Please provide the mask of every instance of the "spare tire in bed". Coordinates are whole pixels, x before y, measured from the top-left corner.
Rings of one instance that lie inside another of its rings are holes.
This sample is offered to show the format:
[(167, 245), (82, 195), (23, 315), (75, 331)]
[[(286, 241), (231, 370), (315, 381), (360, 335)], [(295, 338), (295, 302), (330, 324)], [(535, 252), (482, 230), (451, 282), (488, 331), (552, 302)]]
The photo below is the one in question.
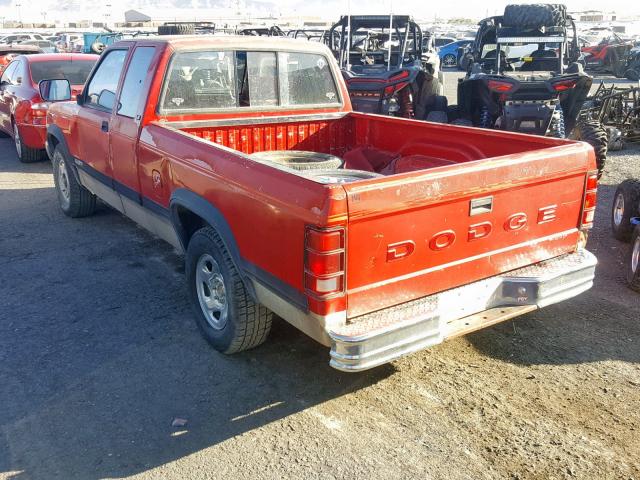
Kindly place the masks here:
[(503, 26), (514, 27), (524, 29), (533, 29), (541, 27), (560, 27), (565, 26), (567, 17), (566, 6), (562, 4), (512, 4), (505, 7), (503, 18)]
[(306, 172), (305, 176), (313, 179), (322, 183), (331, 184), (349, 183), (360, 180), (382, 177), (383, 175), (377, 173), (358, 170), (340, 169), (332, 170), (314, 170)]
[(322, 169), (337, 169), (343, 167), (343, 160), (335, 156), (328, 154), (309, 151), (285, 150), (279, 151), (271, 151), (257, 152), (250, 155), (251, 158), (258, 161), (265, 161), (288, 167), (300, 171)]

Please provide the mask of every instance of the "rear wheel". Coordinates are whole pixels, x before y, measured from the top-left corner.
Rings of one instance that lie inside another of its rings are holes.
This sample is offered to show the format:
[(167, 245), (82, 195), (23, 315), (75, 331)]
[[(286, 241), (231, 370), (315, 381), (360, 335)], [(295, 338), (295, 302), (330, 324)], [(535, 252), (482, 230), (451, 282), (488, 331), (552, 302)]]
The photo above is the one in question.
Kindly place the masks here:
[(94, 213), (96, 205), (96, 197), (88, 190), (79, 183), (66, 161), (64, 155), (58, 146), (54, 152), (52, 161), (53, 165), (54, 181), (56, 191), (59, 204), (63, 212), (69, 217), (76, 218), (88, 216)]
[(631, 218), (640, 215), (640, 181), (627, 179), (618, 186), (614, 195), (611, 217), (611, 226), (615, 238), (621, 241), (629, 241), (635, 227), (631, 223)]
[(640, 225), (637, 225), (634, 230), (630, 247), (626, 263), (627, 264), (626, 273), (627, 280), (631, 289), (640, 293)]
[(543, 26), (552, 27), (565, 26), (566, 8), (564, 5), (554, 4), (512, 4), (505, 7), (503, 18), (503, 24), (507, 26), (525, 28), (535, 28)]
[(636, 81), (640, 80), (640, 71), (635, 69), (627, 69), (625, 73), (625, 77), (630, 80), (635, 81)]
[(457, 66), (457, 59), (455, 55), (451, 54), (446, 54), (442, 59), (442, 67), (447, 68), (452, 68)]
[(191, 35), (195, 33), (195, 28), (193, 24), (176, 24), (174, 25), (162, 25), (158, 27), (158, 35)]
[(253, 301), (246, 289), (229, 253), (215, 230), (208, 226), (195, 232), (188, 245), (186, 257), (186, 275), (189, 297), (196, 316), (196, 322), (205, 339), (218, 351), (229, 354), (256, 347), (265, 341), (270, 331), (273, 313), (263, 306)]
[(18, 125), (14, 121), (13, 126), (13, 137), (17, 155), (20, 162), (25, 163), (31, 163), (43, 160), (45, 156), (45, 152), (43, 150), (30, 148), (23, 143)]
[(571, 138), (589, 143), (594, 148), (599, 177), (601, 176), (605, 166), (608, 148), (608, 135), (605, 129), (600, 122), (593, 120), (580, 120), (572, 133)]

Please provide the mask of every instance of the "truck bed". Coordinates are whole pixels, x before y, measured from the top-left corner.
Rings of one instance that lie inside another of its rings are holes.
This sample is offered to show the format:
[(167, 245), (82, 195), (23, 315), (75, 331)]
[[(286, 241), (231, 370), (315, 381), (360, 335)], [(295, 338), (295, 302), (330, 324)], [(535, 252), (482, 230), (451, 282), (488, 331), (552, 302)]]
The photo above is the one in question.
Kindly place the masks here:
[[(210, 148), (215, 145), (246, 154), (267, 150), (306, 150), (333, 154), (345, 159), (345, 167), (375, 171), (386, 176), (331, 187), (334, 195), (337, 187), (343, 189), (347, 202), (346, 309), (350, 319), (575, 251), (580, 237), (580, 221), (586, 174), (593, 167), (594, 157), (590, 148), (579, 142), (405, 120), (379, 116), (350, 113), (309, 117), (203, 121), (163, 124), (177, 132), (196, 137)], [(488, 207), (472, 211), (473, 202), (488, 202)], [(287, 234), (303, 240), (303, 231), (295, 234), (291, 224)], [(289, 201), (300, 203), (302, 196), (288, 195)], [(294, 284), (303, 291), (302, 281), (298, 277)], [(290, 170), (291, 175), (305, 176)]]

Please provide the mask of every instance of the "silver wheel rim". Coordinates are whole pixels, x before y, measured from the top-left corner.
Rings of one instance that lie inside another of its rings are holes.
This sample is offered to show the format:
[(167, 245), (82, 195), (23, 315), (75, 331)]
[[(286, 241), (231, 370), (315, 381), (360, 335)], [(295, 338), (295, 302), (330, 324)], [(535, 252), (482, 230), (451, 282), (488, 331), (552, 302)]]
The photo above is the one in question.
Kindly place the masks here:
[(621, 193), (617, 195), (615, 201), (613, 215), (614, 224), (617, 226), (621, 225), (623, 218), (625, 206), (624, 195)]
[(64, 160), (58, 156), (57, 161), (57, 179), (58, 189), (60, 196), (60, 201), (63, 208), (68, 208), (70, 204), (70, 188), (68, 174)]
[(216, 330), (223, 329), (227, 322), (228, 308), (225, 283), (218, 264), (214, 258), (208, 254), (203, 254), (198, 260), (196, 267), (196, 286), (200, 307), (209, 325)]
[(14, 124), (14, 140), (17, 153), (19, 157), (21, 156), (22, 152), (22, 148), (20, 136), (17, 124)]
[(638, 265), (640, 261), (640, 236), (638, 236), (635, 241), (633, 247), (631, 258), (631, 268), (633, 273), (636, 273), (638, 269)]
[(443, 66), (446, 67), (452, 67), (456, 66), (456, 58), (452, 54), (448, 54), (443, 57)]

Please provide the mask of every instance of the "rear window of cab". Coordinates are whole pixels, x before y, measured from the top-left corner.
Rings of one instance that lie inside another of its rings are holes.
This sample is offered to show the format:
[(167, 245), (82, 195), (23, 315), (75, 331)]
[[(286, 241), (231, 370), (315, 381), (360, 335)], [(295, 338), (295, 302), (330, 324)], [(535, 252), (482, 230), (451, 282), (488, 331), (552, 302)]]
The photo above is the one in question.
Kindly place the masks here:
[(175, 53), (168, 68), (160, 100), (160, 114), (208, 112), (238, 108), (265, 109), (283, 107), (302, 107), (317, 108), (342, 105), (329, 61), (324, 55), (314, 53), (259, 51), (196, 51)]

